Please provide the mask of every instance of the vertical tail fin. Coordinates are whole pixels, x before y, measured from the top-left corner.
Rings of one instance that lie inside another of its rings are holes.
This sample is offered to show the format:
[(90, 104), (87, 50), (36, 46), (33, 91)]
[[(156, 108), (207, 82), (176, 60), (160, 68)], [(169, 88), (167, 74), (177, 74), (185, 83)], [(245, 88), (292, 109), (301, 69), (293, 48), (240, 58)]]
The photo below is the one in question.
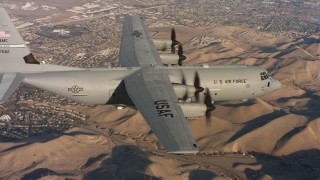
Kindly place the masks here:
[[(2, 8), (0, 8), (0, 67), (0, 104), (4, 103), (10, 96), (15, 90), (23, 80), (23, 75), (15, 72), (17, 67), (14, 67), (18, 64), (19, 66), (25, 63), (23, 58), (31, 54), (29, 50), (26, 46), (24, 42), (14, 26), (5, 10)], [(19, 67), (19, 69), (23, 67)]]
[(24, 75), (27, 73), (39, 73), (49, 71), (60, 71), (79, 70), (79, 68), (75, 68), (71, 67), (61, 66), (46, 64), (40, 64), (33, 56), (10, 19), (7, 13), (4, 9), (0, 7), (0, 104), (4, 103), (24, 79)]
[(40, 64), (34, 57), (27, 46), (12, 22), (9, 17), (7, 13), (4, 9), (0, 7), (0, 73), (7, 73), (18, 72), (22, 73), (33, 72), (55, 71), (74, 70), (80, 69), (78, 68), (64, 66), (60, 66), (48, 64)]
[(2, 8), (0, 8), (0, 62), (1, 66), (0, 67), (0, 72), (12, 72), (23, 71), (24, 69), (22, 66), (26, 64), (39, 64), (41, 63), (37, 62), (33, 56), (13, 24), (5, 10)]

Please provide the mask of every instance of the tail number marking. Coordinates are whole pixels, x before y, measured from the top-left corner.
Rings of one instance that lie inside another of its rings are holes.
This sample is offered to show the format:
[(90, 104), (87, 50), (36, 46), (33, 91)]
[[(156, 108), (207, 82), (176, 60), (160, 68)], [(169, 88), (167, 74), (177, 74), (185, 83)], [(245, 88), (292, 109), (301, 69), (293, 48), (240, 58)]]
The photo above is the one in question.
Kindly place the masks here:
[(8, 50), (0, 50), (0, 54), (7, 54), (11, 52)]

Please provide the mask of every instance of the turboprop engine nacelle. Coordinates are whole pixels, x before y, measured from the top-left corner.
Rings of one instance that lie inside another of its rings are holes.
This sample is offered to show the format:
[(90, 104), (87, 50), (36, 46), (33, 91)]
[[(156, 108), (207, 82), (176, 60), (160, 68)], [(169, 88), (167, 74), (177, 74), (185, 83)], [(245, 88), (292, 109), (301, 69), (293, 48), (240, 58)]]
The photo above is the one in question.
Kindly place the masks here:
[(157, 50), (162, 51), (166, 51), (166, 50), (171, 48), (172, 44), (172, 40), (166, 40), (156, 39), (152, 39), (155, 46)]
[(207, 110), (207, 106), (205, 104), (195, 103), (176, 103), (182, 108), (183, 114), (184, 112), (185, 117), (190, 118), (196, 118), (202, 116), (204, 116), (205, 115)]
[(188, 99), (186, 98), (190, 98), (194, 96), (195, 96), (196, 90), (196, 88), (194, 86), (181, 84), (173, 84), (173, 87), (178, 98), (178, 99), (183, 100)]
[(161, 59), (163, 63), (164, 64), (175, 65), (179, 63), (179, 60), (180, 58), (178, 54), (159, 54)]

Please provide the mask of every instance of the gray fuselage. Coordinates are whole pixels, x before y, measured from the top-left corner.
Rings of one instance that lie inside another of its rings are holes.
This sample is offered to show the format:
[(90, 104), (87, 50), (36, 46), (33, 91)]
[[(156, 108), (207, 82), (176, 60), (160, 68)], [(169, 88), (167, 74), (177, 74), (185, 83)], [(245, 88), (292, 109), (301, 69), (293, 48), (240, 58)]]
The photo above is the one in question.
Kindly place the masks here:
[[(96, 68), (82, 69), (70, 71), (52, 72), (44, 72), (39, 75), (39, 72), (35, 73), (26, 73), (23, 82), (52, 92), (82, 103), (95, 105), (96, 104), (127, 104), (127, 100), (128, 96), (123, 81), (123, 79), (140, 68), (132, 68), (122, 67), (120, 68)], [(277, 89), (281, 86), (280, 82), (268, 76), (267, 79), (262, 80), (261, 73), (267, 73), (266, 70), (258, 66), (234, 65), (218, 65), (218, 66), (162, 67), (155, 67), (166, 69), (172, 84), (188, 88), (193, 86), (196, 74), (198, 74), (201, 87), (209, 90), (213, 101), (224, 101), (250, 99), (266, 94)], [(189, 95), (187, 99), (182, 99), (185, 93), (180, 87), (180, 91), (175, 88), (176, 94), (179, 99), (189, 102), (195, 102), (195, 96)], [(202, 101), (207, 90), (200, 93)]]

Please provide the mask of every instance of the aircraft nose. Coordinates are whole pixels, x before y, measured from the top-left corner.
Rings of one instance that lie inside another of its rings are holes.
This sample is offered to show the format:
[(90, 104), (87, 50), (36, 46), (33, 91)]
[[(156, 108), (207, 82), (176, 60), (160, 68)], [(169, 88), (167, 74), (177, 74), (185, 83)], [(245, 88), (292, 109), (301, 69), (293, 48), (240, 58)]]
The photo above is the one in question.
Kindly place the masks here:
[(271, 84), (272, 91), (276, 90), (281, 88), (281, 82), (277, 80), (274, 80)]

